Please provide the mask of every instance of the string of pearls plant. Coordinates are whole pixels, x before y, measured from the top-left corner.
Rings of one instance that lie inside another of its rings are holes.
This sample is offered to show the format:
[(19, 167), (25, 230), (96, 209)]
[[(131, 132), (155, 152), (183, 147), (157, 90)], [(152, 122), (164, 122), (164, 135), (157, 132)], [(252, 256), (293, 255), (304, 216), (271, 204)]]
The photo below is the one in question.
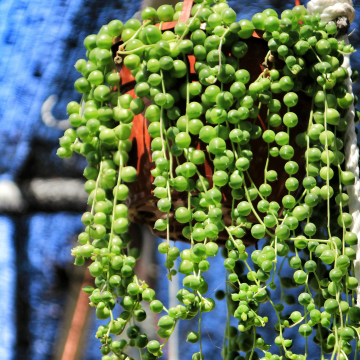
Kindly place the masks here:
[[(255, 14), (251, 20), (236, 21), (236, 14), (225, 1), (199, 0), (193, 5), (188, 22), (178, 22), (173, 30), (161, 31), (163, 22), (179, 20), (183, 3), (143, 9), (143, 23), (131, 18), (124, 24), (117, 19), (103, 26), (97, 35), (85, 37), (86, 59), (78, 60), (74, 67), (83, 75), (75, 83), (75, 89), (83, 95), (80, 103), (70, 102), (67, 107), (71, 129), (66, 130), (57, 153), (62, 159), (71, 157), (74, 151), (84, 156), (89, 164), (84, 171), (91, 209), (83, 214), (81, 221), (87, 228), (77, 237), (80, 244), (72, 250), (76, 265), (83, 265), (88, 257), (92, 260), (89, 270), (95, 281), (96, 288), (89, 286), (84, 288), (99, 319), (109, 319), (107, 326), (100, 326), (96, 332), (103, 360), (128, 359), (127, 347), (137, 347), (143, 360), (155, 359), (162, 356), (166, 343), (180, 320), (190, 320), (198, 316), (198, 325), (187, 336), (187, 341), (199, 344), (199, 351), (193, 354), (193, 360), (205, 359), (202, 349), (202, 313), (216, 312), (215, 300), (208, 296), (208, 285), (202, 275), (211, 268), (207, 259), (219, 254), (218, 235), (223, 230), (229, 236), (222, 251), (227, 277), (226, 293), (218, 289), (215, 295), (218, 302), (226, 297), (228, 313), (222, 356), (227, 360), (286, 359), (301, 360), (313, 358), (308, 353), (308, 338), (314, 333), (312, 340), (320, 346), (321, 358), (344, 360), (358, 356), (360, 309), (355, 306), (358, 282), (354, 276), (356, 234), (348, 230), (353, 221), (347, 207), (349, 199), (345, 188), (354, 184), (354, 174), (344, 169), (343, 136), (347, 126), (346, 114), (349, 107), (357, 105), (357, 97), (349, 93), (347, 85), (348, 71), (342, 65), (345, 56), (354, 52), (354, 48), (335, 38), (338, 28), (334, 22), (322, 23), (320, 15), (309, 15), (302, 5), (283, 11), (280, 16), (271, 8)], [(182, 289), (176, 294), (180, 305), (166, 309), (149, 286), (135, 275), (134, 268), (141, 252), (130, 245), (127, 199), (129, 195), (128, 183), (137, 181), (137, 169), (127, 165), (132, 144), (130, 140), (133, 117), (144, 112), (148, 123), (153, 162), (154, 194), (158, 199), (157, 208), (166, 215), (156, 221), (155, 228), (169, 234), (158, 250), (164, 257), (169, 279), (177, 275), (173, 262), (179, 261), (178, 271), (185, 275)], [(242, 66), (247, 53), (252, 51), (246, 43), (255, 30), (261, 31), (269, 46), (261, 74), (254, 82), (250, 82), (250, 74)], [(111, 50), (113, 38), (121, 36), (123, 42), (116, 54), (116, 62), (122, 61), (136, 78), (135, 98), (127, 94), (121, 95), (120, 81)], [(268, 150), (262, 185), (257, 188), (248, 170), (256, 164), (251, 147), (265, 141)], [(284, 159), (288, 194), (276, 201), (267, 201), (278, 180), (278, 173), (270, 167), (272, 157)], [(151, 311), (159, 315), (158, 340), (141, 333), (137, 323), (144, 321), (147, 315), (141, 305), (149, 301)], [(180, 252), (176, 246), (170, 246), (169, 218), (173, 212), (177, 221), (184, 225), (183, 234), (189, 242), (189, 248)], [(287, 336), (287, 329), (294, 327), (305, 340), (304, 354), (291, 352), (292, 339)], [(224, 187), (231, 187), (232, 202), (231, 223), (224, 223), (222, 208)], [(257, 241), (265, 237), (266, 241), (261, 249), (248, 253), (242, 239), (250, 234)], [(311, 109), (306, 119), (292, 111), (301, 96), (306, 96)], [(305, 157), (305, 177), (300, 177), (302, 170), (293, 159), (296, 150), (290, 144), (293, 137)], [(259, 307), (266, 302), (270, 302), (278, 321), (270, 325), (267, 317), (259, 316)], [(187, 205), (175, 209), (172, 202), (173, 191), (187, 192)], [(208, 159), (213, 165), (212, 187), (198, 169)], [(194, 54), (197, 81), (190, 81), (189, 54)], [(272, 299), (276, 277), (280, 277), (281, 299)], [(266, 108), (266, 131), (258, 123), (259, 111)], [(303, 305), (303, 311), (284, 312), (284, 306), (296, 304)], [(286, 260), (294, 271), (290, 277), (280, 272)], [(297, 299), (286, 290), (300, 286), (303, 291)], [(190, 146), (195, 139), (206, 145), (206, 152)], [(238, 328), (230, 326), (230, 315), (238, 319)], [(265, 339), (256, 330), (263, 327), (269, 330)], [(125, 332), (128, 340), (116, 340), (115, 336)], [(298, 132), (299, 123), (306, 124), (306, 132)], [(252, 224), (247, 217), (252, 213), (258, 222)], [(357, 80), (357, 71), (352, 70), (352, 82)], [(144, 97), (153, 102), (145, 107)], [(122, 310), (115, 306), (119, 300)]]

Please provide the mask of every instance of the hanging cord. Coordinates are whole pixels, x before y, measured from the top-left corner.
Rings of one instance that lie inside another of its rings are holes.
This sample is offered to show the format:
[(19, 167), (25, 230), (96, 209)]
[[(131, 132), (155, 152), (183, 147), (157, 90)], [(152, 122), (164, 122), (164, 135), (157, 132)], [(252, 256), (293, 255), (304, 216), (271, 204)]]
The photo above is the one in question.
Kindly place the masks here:
[[(352, 104), (347, 112), (345, 117), (348, 123), (348, 126), (344, 136), (345, 144), (345, 167), (347, 171), (351, 171), (355, 176), (355, 184), (352, 186), (347, 186), (347, 190), (349, 197), (349, 210), (352, 215), (353, 221), (350, 230), (356, 234), (358, 238), (358, 244), (353, 247), (356, 252), (356, 259), (354, 262), (355, 276), (360, 285), (360, 244), (359, 240), (360, 236), (360, 189), (359, 168), (358, 164), (359, 158), (359, 150), (357, 146), (357, 137), (355, 131), (355, 125), (354, 121), (355, 113), (354, 107)], [(350, 78), (351, 74), (351, 69), (349, 56), (348, 55), (344, 57), (344, 62), (342, 66), (348, 70), (349, 76), (345, 83), (347, 85), (349, 93), (353, 94), (352, 87), (352, 83)], [(357, 289), (357, 306), (360, 306), (360, 286)], [(349, 40), (347, 34), (339, 39), (344, 40), (345, 44), (349, 44)]]
[(322, 21), (327, 22), (334, 20), (340, 17), (346, 17), (351, 24), (355, 17), (355, 11), (353, 7), (353, 3), (352, 0), (343, 0), (339, 1), (333, 0), (310, 0), (307, 5), (308, 15), (314, 15), (320, 13)]

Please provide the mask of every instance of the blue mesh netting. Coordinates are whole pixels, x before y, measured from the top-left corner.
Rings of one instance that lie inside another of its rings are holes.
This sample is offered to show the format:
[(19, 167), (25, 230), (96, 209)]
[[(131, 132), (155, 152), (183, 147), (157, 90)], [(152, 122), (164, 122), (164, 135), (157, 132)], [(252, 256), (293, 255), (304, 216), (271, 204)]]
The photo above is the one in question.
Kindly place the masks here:
[(0, 296), (0, 358), (3, 359), (13, 359), (16, 332), (15, 327), (15, 316), (14, 312), (15, 294), (16, 266), (15, 251), (14, 246), (12, 241), (14, 229), (11, 221), (8, 217), (0, 216), (0, 243), (1, 247), (0, 256), (0, 280), (2, 296)]
[(29, 236), (27, 248), (27, 252), (29, 261), (29, 296), (30, 314), (29, 331), (31, 335), (30, 355), (32, 359), (42, 360), (48, 359), (54, 352), (54, 345), (58, 336), (59, 332), (60, 321), (66, 299), (66, 295), (63, 284), (56, 282), (56, 274), (59, 269), (63, 269), (72, 263), (70, 252), (75, 242), (73, 237), (82, 229), (79, 215), (67, 213), (49, 214), (45, 214), (39, 213), (29, 218)]
[(30, 150), (32, 140), (38, 138), (56, 145), (60, 131), (46, 127), (41, 121), (40, 112), (41, 106), (48, 96), (55, 94), (59, 96), (59, 103), (55, 110), (54, 115), (61, 119), (66, 117), (66, 104), (72, 100), (79, 101), (80, 95), (73, 89), (73, 83), (79, 75), (73, 67), (77, 59), (85, 56), (85, 51), (82, 45), (82, 41), (87, 35), (98, 31), (100, 27), (115, 18), (126, 20), (138, 10), (140, 2), (124, 1), (115, 1), (111, 2), (90, 0), (86, 1), (72, 0), (67, 1), (57, 0), (36, 0), (29, 2), (22, 1), (18, 2), (5, 1), (0, 4), (2, 13), (8, 14), (2, 22), (0, 30), (0, 50), (2, 54), (0, 61), (0, 91), (1, 95), (0, 104), (0, 141), (3, 145), (3, 155), (0, 160), (0, 174), (12, 178), (16, 176), (26, 160)]

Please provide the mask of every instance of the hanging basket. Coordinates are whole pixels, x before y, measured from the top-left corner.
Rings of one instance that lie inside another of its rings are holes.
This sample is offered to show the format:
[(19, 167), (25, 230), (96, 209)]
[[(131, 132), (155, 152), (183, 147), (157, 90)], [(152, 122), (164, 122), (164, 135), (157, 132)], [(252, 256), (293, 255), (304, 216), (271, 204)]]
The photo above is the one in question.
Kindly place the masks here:
[[(187, 342), (199, 343), (200, 351), (193, 354), (192, 360), (205, 359), (201, 344), (202, 315), (216, 317), (216, 308), (223, 306), (214, 300), (205, 274), (212, 266), (217, 279), (221, 269), (225, 268), (225, 290), (216, 290), (214, 297), (227, 305), (227, 325), (231, 316), (237, 320), (237, 327), (226, 328), (221, 354), (224, 359), (253, 358), (264, 355), (264, 359), (274, 358), (271, 344), (277, 344), (285, 358), (300, 359), (309, 356), (290, 351), (292, 338), (285, 339), (281, 332), (298, 325), (297, 337), (308, 338), (323, 328), (335, 328), (335, 335), (330, 331), (322, 334), (326, 353), (350, 355), (351, 347), (342, 345), (356, 340), (356, 324), (360, 322), (360, 309), (354, 305), (359, 286), (358, 264), (354, 247), (358, 245), (358, 219), (355, 207), (358, 182), (357, 152), (354, 125), (359, 117), (351, 84), (358, 76), (350, 67), (348, 56), (355, 52), (354, 48), (333, 36), (339, 29), (334, 22), (323, 23), (321, 15), (310, 15), (303, 6), (282, 12), (281, 18), (270, 8), (248, 20), (236, 21), (237, 13), (221, 0), (210, 11), (211, 0), (191, 8), (192, 2), (186, 1), (180, 18), (180, 4), (174, 9), (168, 5), (142, 12), (143, 25), (134, 18), (125, 24), (115, 19), (84, 40), (88, 60), (79, 59), (74, 67), (84, 76), (75, 81), (75, 89), (84, 95), (81, 103), (68, 103), (69, 123), (77, 129), (66, 129), (57, 153), (60, 158), (69, 158), (76, 152), (86, 156), (85, 187), (91, 207), (80, 219), (87, 228), (77, 236), (80, 244), (71, 250), (77, 266), (90, 259), (89, 273), (95, 278), (95, 287), (83, 287), (98, 319), (107, 320), (96, 332), (103, 359), (129, 358), (128, 346), (138, 346), (142, 359), (155, 360), (163, 356), (164, 348), (180, 320), (198, 319), (198, 330), (186, 334)], [(166, 309), (146, 279), (139, 276), (135, 265), (141, 254), (139, 247), (131, 247), (130, 221), (159, 229), (156, 234), (166, 239), (157, 246), (165, 262), (163, 276), (171, 280), (179, 273), (183, 275), (181, 288), (175, 296), (180, 304)], [(145, 320), (147, 308), (159, 315), (157, 336), (165, 341), (149, 340), (138, 324)], [(304, 306), (304, 315), (296, 311), (283, 318), (284, 303)], [(219, 245), (224, 247), (221, 252), (225, 259), (222, 266), (211, 264), (210, 258), (218, 255)], [(160, 23), (158, 28), (150, 24), (157, 18), (161, 20), (178, 19), (183, 22)], [(181, 251), (170, 239), (187, 242), (186, 249)], [(267, 322), (271, 329), (281, 329), (270, 337), (263, 330)], [(129, 340), (112, 340), (125, 331)], [(118, 315), (113, 310), (119, 300), (123, 311)], [(189, 40), (182, 40), (190, 27), (194, 31)], [(292, 288), (300, 288), (297, 301), (291, 293)], [(161, 30), (174, 29), (173, 33), (161, 34)], [(120, 66), (114, 69), (111, 57), (116, 55), (114, 62)], [(265, 33), (253, 32), (253, 28), (264, 29)], [(268, 236), (257, 248), (256, 241)], [(254, 243), (257, 250), (245, 247)], [(276, 316), (268, 316), (272, 307)], [(280, 281), (281, 291), (275, 292)], [(113, 38), (121, 34), (125, 39)]]
[[(154, 234), (162, 238), (166, 238), (166, 232), (153, 229), (155, 221), (162, 218), (166, 219), (167, 214), (160, 211), (156, 205), (158, 199), (154, 196), (152, 183), (154, 179), (150, 171), (155, 168), (155, 163), (151, 159), (151, 138), (147, 130), (149, 123), (144, 116), (145, 111), (134, 117), (132, 131), (130, 139), (133, 145), (129, 157), (128, 165), (136, 167), (139, 181), (128, 184), (130, 192), (128, 200), (129, 218), (133, 223), (148, 225)], [(263, 32), (256, 30), (249, 39), (243, 40), (247, 45), (249, 50), (245, 56), (241, 58), (240, 69), (246, 69), (250, 74), (250, 83), (254, 82), (264, 70), (264, 61), (268, 51), (267, 42), (262, 38)], [(295, 177), (299, 180), (304, 177), (305, 169), (304, 148), (300, 148), (295, 141), (296, 135), (305, 131), (310, 112), (309, 98), (299, 92), (299, 103), (291, 110), (297, 114), (299, 121), (298, 125), (291, 129), (290, 145), (294, 148), (295, 154), (292, 160), (299, 164), (299, 170)], [(262, 138), (249, 140), (253, 154), (252, 165), (249, 169), (249, 175), (257, 188), (263, 183), (265, 166), (267, 161), (268, 147)], [(284, 171), (285, 160), (278, 156), (269, 158), (269, 168), (278, 172), (278, 180), (272, 185), (273, 189), (272, 194), (267, 198), (269, 202), (278, 200), (289, 193), (284, 184), (289, 175)], [(174, 210), (180, 206), (187, 206), (187, 192), (172, 191), (172, 207), (169, 214), (170, 219), (170, 239), (189, 242), (182, 234), (182, 230), (185, 225), (181, 224), (174, 219)], [(206, 150), (205, 144), (196, 136), (192, 136), (191, 146), (205, 151), (206, 155), (205, 163), (197, 166), (201, 175), (207, 178), (211, 188), (212, 184), (213, 165)], [(118, 68), (121, 79), (121, 94), (130, 94), (134, 99), (136, 96), (134, 90), (136, 84), (135, 79), (127, 68), (122, 63)], [(231, 216), (232, 202), (231, 188), (227, 185), (221, 188), (223, 199), (222, 203), (223, 219), (228, 227), (232, 222)], [(267, 128), (267, 109), (263, 106), (255, 122), (264, 132)], [(185, 22), (189, 19), (193, 1), (185, 0), (179, 21)], [(195, 59), (194, 55), (187, 55), (191, 81), (198, 81), (194, 69)], [(161, 31), (173, 29), (178, 22), (174, 21), (161, 24)], [(249, 234), (242, 238), (245, 245), (253, 245), (256, 240)], [(219, 242), (224, 243), (228, 238), (227, 231), (221, 231), (219, 235)], [(121, 38), (114, 39), (113, 52), (114, 54), (122, 43)], [(252, 212), (246, 219), (253, 223), (259, 223)], [(286, 125), (281, 124), (275, 131), (287, 131)], [(231, 55), (231, 48), (223, 47), (223, 52)], [(282, 118), (286, 112), (284, 107), (279, 113)], [(147, 107), (152, 103), (146, 99), (143, 99)], [(205, 114), (199, 118), (205, 122)], [(291, 192), (292, 196), (296, 196), (297, 192)], [(185, 110), (185, 99), (182, 106)], [(280, 97), (273, 96), (274, 99), (280, 99)], [(205, 29), (205, 23), (200, 29)], [(253, 201), (255, 207), (258, 201)], [(181, 105), (176, 104), (181, 110)], [(283, 207), (279, 210), (281, 214)]]

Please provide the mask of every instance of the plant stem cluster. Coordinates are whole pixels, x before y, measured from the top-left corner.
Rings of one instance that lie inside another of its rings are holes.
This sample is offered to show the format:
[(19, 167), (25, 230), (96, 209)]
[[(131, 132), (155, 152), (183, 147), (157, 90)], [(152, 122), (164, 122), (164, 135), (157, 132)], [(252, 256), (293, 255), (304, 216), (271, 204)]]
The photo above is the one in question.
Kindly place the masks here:
[[(188, 333), (187, 341), (199, 344), (199, 351), (193, 355), (193, 360), (202, 360), (201, 333), (203, 313), (216, 311), (215, 300), (207, 295), (208, 285), (203, 276), (211, 267), (207, 259), (219, 253), (219, 233), (228, 234), (222, 253), (227, 276), (226, 293), (219, 289), (214, 296), (219, 301), (227, 297), (228, 315), (222, 355), (225, 360), (287, 359), (303, 360), (308, 357), (308, 337), (315, 331), (313, 341), (321, 347), (321, 358), (348, 359), (353, 349), (352, 340), (359, 339), (360, 310), (355, 307), (355, 290), (358, 285), (352, 263), (358, 238), (349, 229), (353, 221), (347, 207), (349, 199), (345, 188), (354, 184), (354, 174), (344, 170), (343, 135), (347, 127), (345, 116), (350, 106), (357, 104), (357, 98), (349, 93), (345, 82), (350, 74), (341, 65), (345, 56), (354, 52), (353, 47), (340, 42), (333, 36), (337, 31), (336, 24), (320, 22), (320, 16), (309, 16), (302, 5), (282, 12), (281, 17), (271, 8), (255, 14), (251, 21), (245, 20), (236, 21), (236, 14), (226, 2), (196, 1), (187, 23), (177, 22), (174, 30), (161, 31), (162, 22), (179, 20), (183, 3), (143, 9), (143, 24), (132, 18), (124, 24), (117, 20), (103, 26), (97, 35), (89, 35), (84, 41), (87, 59), (80, 59), (74, 67), (83, 75), (75, 83), (75, 89), (83, 95), (81, 103), (71, 102), (67, 107), (71, 126), (60, 140), (59, 157), (69, 158), (74, 151), (83, 155), (89, 164), (84, 171), (91, 210), (83, 214), (82, 221), (86, 228), (79, 236), (80, 245), (72, 250), (76, 265), (84, 265), (86, 257), (91, 259), (90, 272), (95, 278), (95, 287), (84, 288), (99, 319), (109, 319), (108, 325), (99, 327), (96, 336), (100, 341), (103, 360), (128, 359), (126, 347), (138, 347), (142, 359), (149, 360), (162, 356), (163, 348), (180, 320), (190, 320), (199, 315), (198, 328)], [(164, 255), (170, 281), (179, 272), (185, 275), (182, 289), (176, 294), (180, 304), (167, 310), (146, 283), (136, 276), (134, 268), (141, 252), (129, 246), (131, 240), (126, 202), (129, 195), (128, 183), (138, 181), (136, 169), (127, 165), (132, 144), (130, 139), (133, 117), (144, 112), (148, 123), (153, 162), (154, 192), (158, 208), (164, 215), (155, 222), (154, 228), (167, 233), (167, 238), (157, 249)], [(261, 74), (256, 78), (245, 69), (247, 54), (252, 51), (247, 42), (256, 29), (269, 44)], [(116, 70), (111, 49), (114, 37), (123, 38), (115, 58), (131, 71), (136, 80), (135, 97), (121, 93), (119, 74)], [(164, 342), (148, 339), (136, 323), (146, 320), (146, 313), (141, 304), (149, 301), (151, 311), (160, 315), (157, 334)], [(257, 164), (252, 149), (264, 141), (267, 147), (266, 166), (258, 173), (264, 178), (261, 186), (256, 186), (248, 171)], [(284, 161), (286, 195), (276, 201), (268, 201), (279, 179), (272, 165), (277, 158)], [(182, 234), (189, 242), (189, 248), (180, 252), (176, 246), (170, 246), (170, 216), (183, 226)], [(292, 340), (286, 336), (288, 328), (296, 327), (306, 342), (304, 355), (291, 352)], [(262, 248), (251, 253), (251, 268), (243, 239), (251, 236), (255, 242), (265, 237), (267, 241)], [(279, 351), (271, 347), (256, 329), (273, 326)], [(232, 200), (231, 223), (224, 222), (223, 191), (230, 188)], [(270, 302), (278, 319), (275, 324), (268, 324), (268, 318), (259, 315), (259, 307), (266, 302)], [(304, 98), (311, 106), (309, 119), (298, 118), (298, 102)], [(172, 199), (174, 192), (186, 192), (187, 206), (174, 207)], [(275, 276), (281, 277), (281, 299), (271, 300), (271, 291), (276, 289)], [(284, 304), (293, 305), (297, 302), (303, 306), (303, 312), (285, 313)], [(285, 259), (294, 271), (291, 277), (282, 276), (281, 272)], [(203, 176), (202, 168), (206, 161), (212, 165), (212, 179)], [(297, 151), (305, 155), (305, 170), (293, 159)], [(300, 286), (304, 289), (297, 299), (285, 290)], [(259, 125), (258, 116), (265, 109), (267, 114), (264, 129)], [(195, 74), (190, 73), (189, 55), (195, 55)], [(125, 331), (129, 341), (112, 339)], [(231, 315), (238, 320), (238, 328), (230, 326)], [(119, 313), (114, 307), (119, 300), (123, 310)], [(356, 82), (357, 72), (352, 72), (352, 81)], [(153, 102), (145, 107), (144, 97)], [(298, 130), (306, 121), (305, 132)], [(257, 223), (248, 221), (251, 214)], [(179, 260), (178, 271), (173, 265)]]

